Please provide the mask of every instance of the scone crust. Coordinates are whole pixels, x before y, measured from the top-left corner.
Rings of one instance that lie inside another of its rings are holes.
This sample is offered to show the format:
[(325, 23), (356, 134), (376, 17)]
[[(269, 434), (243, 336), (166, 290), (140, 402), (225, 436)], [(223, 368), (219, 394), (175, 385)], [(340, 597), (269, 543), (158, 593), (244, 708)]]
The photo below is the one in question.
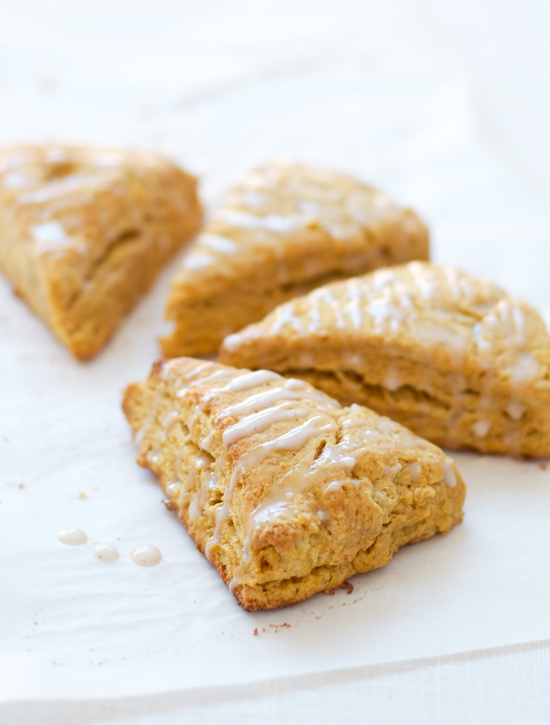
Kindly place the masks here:
[(389, 420), (356, 405), (346, 409), (302, 381), (288, 381), (264, 370), (254, 384), (249, 372), (186, 358), (157, 364), (146, 382), (129, 385), (122, 405), (133, 430), (139, 450), (138, 463), (153, 470), (166, 494), (168, 507), (175, 510), (199, 548), (207, 556), (245, 609), (269, 609), (291, 604), (319, 592), (337, 587), (357, 572), (368, 571), (386, 564), (398, 548), (449, 530), (461, 520), (465, 486), (452, 461), (443, 452)]
[(165, 315), (174, 325), (174, 331), (160, 341), (164, 356), (199, 355), (214, 352), (225, 336), (261, 318), (279, 304), (325, 283), (384, 266), (429, 257), (428, 230), (413, 211), (399, 206), (381, 192), (345, 175), (318, 170), (297, 164), (273, 162), (256, 169), (230, 191), (190, 250), (172, 284)]
[(196, 179), (159, 155), (147, 152), (51, 143), (40, 146), (25, 145), (0, 147), (0, 267), (16, 291), (78, 360), (92, 357), (105, 345), (124, 317), (151, 285), (164, 264), (197, 231), (202, 219), (202, 211), (196, 189)]
[(308, 295), (281, 306), (262, 321), (226, 339), (219, 354), (223, 363), (255, 369), (267, 367), (280, 373), (305, 379), (345, 404), (357, 402), (401, 422), (416, 433), (444, 447), (534, 457), (550, 455), (550, 337), (544, 323), (536, 311), (526, 303), (510, 296), (489, 280), (477, 278), (454, 268), (416, 262), (319, 288)]

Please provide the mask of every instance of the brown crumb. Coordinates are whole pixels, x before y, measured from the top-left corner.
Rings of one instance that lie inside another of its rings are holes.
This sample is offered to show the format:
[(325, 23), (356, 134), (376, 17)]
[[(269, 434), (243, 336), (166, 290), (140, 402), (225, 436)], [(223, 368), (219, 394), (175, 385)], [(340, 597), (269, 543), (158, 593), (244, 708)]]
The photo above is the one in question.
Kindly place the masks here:
[(540, 469), (544, 471), (547, 470), (547, 463), (541, 462), (540, 461), (538, 465)]
[(253, 635), (256, 636), (258, 636), (258, 630), (256, 627), (253, 631)]

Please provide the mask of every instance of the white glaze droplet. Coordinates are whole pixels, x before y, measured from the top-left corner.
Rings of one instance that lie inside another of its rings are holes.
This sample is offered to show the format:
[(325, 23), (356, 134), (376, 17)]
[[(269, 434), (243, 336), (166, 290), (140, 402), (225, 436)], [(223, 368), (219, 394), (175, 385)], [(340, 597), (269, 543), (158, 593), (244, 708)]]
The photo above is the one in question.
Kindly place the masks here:
[(88, 538), (86, 532), (79, 528), (73, 527), (62, 530), (58, 535), (58, 540), (63, 543), (69, 545), (73, 546), (86, 544)]
[(510, 379), (512, 384), (525, 384), (537, 378), (541, 373), (542, 367), (531, 353), (519, 353), (516, 364), (511, 369)]
[(446, 484), (451, 488), (455, 487), (457, 483), (457, 479), (455, 471), (453, 462), (449, 459), (444, 461), (444, 479)]
[(43, 249), (59, 249), (67, 244), (67, 236), (64, 229), (60, 223), (56, 221), (51, 221), (40, 225), (34, 226), (31, 230), (35, 239)]
[(156, 546), (148, 544), (133, 547), (131, 554), (131, 560), (136, 564), (142, 566), (154, 566), (160, 563), (162, 556), (160, 551)]
[(508, 406), (507, 410), (510, 416), (514, 420), (520, 420), (524, 413), (525, 409), (522, 403), (515, 401), (511, 401)]
[(489, 431), (490, 427), (490, 422), (486, 420), (478, 420), (472, 427), (473, 430), (476, 436), (481, 437), (485, 437)]
[(383, 381), (384, 387), (390, 391), (394, 392), (403, 385), (402, 380), (397, 377), (391, 376), (387, 376)]
[(98, 543), (94, 548), (94, 556), (101, 561), (110, 562), (117, 560), (119, 557), (119, 553), (116, 547), (111, 544), (107, 543)]

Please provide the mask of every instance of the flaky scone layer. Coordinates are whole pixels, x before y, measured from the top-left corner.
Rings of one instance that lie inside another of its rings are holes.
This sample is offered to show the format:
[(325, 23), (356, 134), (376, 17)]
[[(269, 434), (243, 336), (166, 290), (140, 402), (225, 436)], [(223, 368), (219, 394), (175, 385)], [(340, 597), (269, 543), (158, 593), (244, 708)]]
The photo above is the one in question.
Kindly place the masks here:
[(386, 265), (429, 258), (428, 231), (413, 211), (398, 206), (384, 194), (350, 177), (294, 164), (270, 163), (250, 173), (243, 182), (232, 189), (198, 238), (173, 282), (166, 310), (166, 319), (174, 323), (174, 331), (160, 342), (165, 357), (213, 353), (226, 335), (260, 319), (277, 305), (322, 284)]
[(448, 531), (461, 520), (465, 486), (452, 461), (440, 449), (417, 437), (399, 425), (355, 404), (347, 409), (303, 381), (285, 379), (272, 372), (238, 370), (213, 363), (184, 358), (156, 364), (146, 382), (129, 385), (122, 404), (139, 446), (138, 463), (153, 470), (166, 494), (168, 507), (176, 511), (200, 550), (208, 557), (240, 602), (247, 610), (270, 609), (299, 601), (315, 593), (341, 585), (349, 576), (385, 565), (399, 547)]
[(11, 146), (0, 148), (0, 267), (17, 292), (76, 358), (83, 359), (95, 355), (112, 335), (125, 315), (148, 289), (167, 260), (197, 231), (202, 219), (202, 211), (196, 192), (196, 180), (169, 161), (153, 153), (80, 146), (50, 144), (42, 146)]
[(263, 320), (226, 339), (220, 351), (220, 361), (241, 367), (274, 369), (281, 374), (303, 378), (345, 404), (360, 403), (394, 419), (435, 443), (450, 448), (469, 448), (488, 453), (506, 453), (518, 456), (550, 456), (550, 336), (539, 314), (523, 301), (510, 297), (489, 280), (478, 279), (453, 268), (415, 262), (318, 288), (308, 295), (281, 306)]

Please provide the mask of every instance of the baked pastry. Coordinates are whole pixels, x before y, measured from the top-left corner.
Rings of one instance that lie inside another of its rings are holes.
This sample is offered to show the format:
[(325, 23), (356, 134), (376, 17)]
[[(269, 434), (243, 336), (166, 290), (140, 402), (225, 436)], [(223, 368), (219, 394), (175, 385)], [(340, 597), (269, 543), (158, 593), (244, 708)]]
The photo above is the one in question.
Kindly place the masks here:
[(461, 520), (465, 486), (453, 462), (441, 450), (388, 419), (357, 405), (345, 408), (303, 381), (284, 379), (272, 372), (239, 370), (200, 360), (182, 358), (156, 364), (146, 382), (129, 385), (122, 404), (139, 446), (138, 463), (153, 470), (167, 496), (167, 507), (176, 511), (199, 548), (208, 558), (246, 610), (269, 609), (294, 603), (318, 592), (339, 587), (349, 576), (385, 565), (399, 547), (448, 531)]
[(16, 291), (77, 359), (84, 359), (95, 355), (114, 333), (124, 316), (151, 285), (164, 264), (197, 230), (203, 214), (196, 193), (196, 180), (165, 159), (153, 153), (78, 146), (50, 144), (43, 146), (12, 146), (0, 148), (0, 267)]
[(257, 169), (231, 190), (186, 257), (172, 284), (165, 315), (174, 325), (174, 330), (160, 341), (164, 356), (199, 355), (215, 352), (225, 336), (259, 320), (277, 305), (327, 282), (344, 278), (379, 267), (429, 257), (428, 232), (413, 211), (398, 206), (385, 195), (351, 178), (335, 173), (323, 172), (295, 164), (271, 163)]
[(282, 374), (305, 379), (346, 405), (356, 401), (392, 418), (436, 444), (455, 449), (472, 449), (486, 453), (507, 453), (516, 456), (550, 456), (550, 338), (542, 319), (527, 303), (510, 297), (494, 284), (452, 268), (425, 263), (411, 263), (319, 288), (310, 294), (283, 305), (261, 321), (226, 339), (220, 352), (220, 361), (241, 367), (274, 369)]

